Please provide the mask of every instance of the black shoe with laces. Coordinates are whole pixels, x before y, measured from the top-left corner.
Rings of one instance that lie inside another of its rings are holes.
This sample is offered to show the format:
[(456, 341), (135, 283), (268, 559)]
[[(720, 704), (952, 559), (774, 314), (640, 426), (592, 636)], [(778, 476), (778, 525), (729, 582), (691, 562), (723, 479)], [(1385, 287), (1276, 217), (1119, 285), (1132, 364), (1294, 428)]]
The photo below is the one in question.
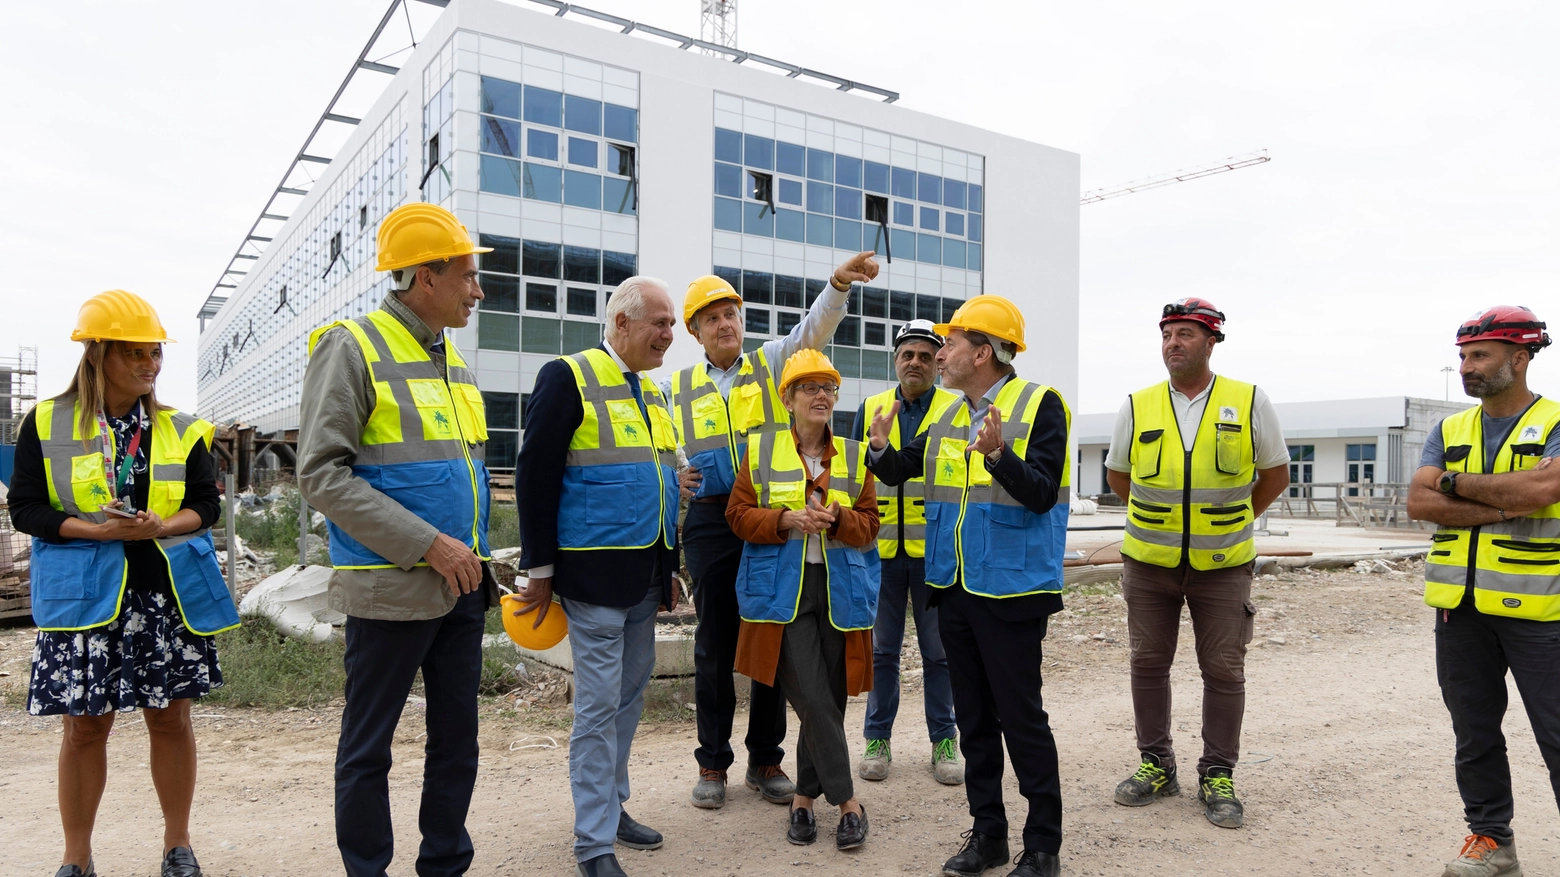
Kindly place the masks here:
[(1016, 867), (1006, 877), (1056, 877), (1060, 874), (1059, 859), (1056, 855), (1037, 851), (1024, 850), (1015, 862)]
[(979, 877), (987, 870), (1007, 863), (1009, 859), (1007, 838), (985, 835), (972, 829), (960, 835), (965, 839), (965, 844), (957, 854), (945, 862), (942, 873), (948, 877)]
[(161, 877), (202, 877), (202, 871), (190, 847), (186, 846), (180, 846), (167, 851), (162, 862), (161, 871)]

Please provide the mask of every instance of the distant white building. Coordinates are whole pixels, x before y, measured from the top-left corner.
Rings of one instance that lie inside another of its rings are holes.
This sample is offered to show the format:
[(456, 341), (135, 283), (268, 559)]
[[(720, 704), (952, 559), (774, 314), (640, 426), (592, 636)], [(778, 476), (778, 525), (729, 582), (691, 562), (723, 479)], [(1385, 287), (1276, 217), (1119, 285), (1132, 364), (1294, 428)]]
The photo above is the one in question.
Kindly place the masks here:
[[(1274, 404), (1289, 447), (1291, 493), (1297, 495), (1301, 484), (1324, 483), (1406, 483), (1418, 466), (1426, 435), (1443, 417), (1471, 407), (1466, 401), (1455, 402), (1400, 396)], [(1072, 424), (1078, 447), (1075, 483), (1079, 495), (1090, 496), (1109, 492), (1104, 469), (1116, 412), (1079, 415)]]

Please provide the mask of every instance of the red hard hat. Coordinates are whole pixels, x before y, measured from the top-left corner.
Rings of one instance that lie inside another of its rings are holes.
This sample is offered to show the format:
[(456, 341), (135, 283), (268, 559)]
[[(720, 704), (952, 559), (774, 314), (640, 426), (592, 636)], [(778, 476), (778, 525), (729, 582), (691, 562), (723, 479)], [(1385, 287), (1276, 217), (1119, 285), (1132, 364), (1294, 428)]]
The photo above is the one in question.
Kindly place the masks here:
[(1460, 345), (1477, 341), (1495, 340), (1525, 346), (1532, 355), (1551, 344), (1550, 336), (1543, 330), (1547, 327), (1531, 310), (1523, 306), (1500, 305), (1489, 308), (1475, 315), (1461, 325), (1456, 334), (1456, 343)]
[(1206, 299), (1191, 297), (1182, 299), (1164, 306), (1160, 323), (1161, 328), (1167, 323), (1177, 321), (1191, 321), (1201, 323), (1213, 334), (1217, 341), (1224, 341), (1225, 337), (1222, 331), (1222, 322), (1226, 319), (1225, 315)]

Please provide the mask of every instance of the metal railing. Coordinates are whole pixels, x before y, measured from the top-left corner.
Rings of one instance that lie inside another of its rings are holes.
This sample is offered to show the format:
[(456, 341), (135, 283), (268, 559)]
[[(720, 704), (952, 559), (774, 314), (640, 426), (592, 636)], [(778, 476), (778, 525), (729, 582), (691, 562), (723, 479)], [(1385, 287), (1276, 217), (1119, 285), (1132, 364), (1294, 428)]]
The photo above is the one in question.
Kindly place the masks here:
[(1340, 526), (1374, 527), (1408, 529), (1430, 529), (1432, 524), (1411, 519), (1407, 510), (1407, 499), (1410, 485), (1406, 483), (1370, 483), (1337, 482), (1292, 484), (1273, 502), (1268, 513), (1278, 517), (1332, 519)]

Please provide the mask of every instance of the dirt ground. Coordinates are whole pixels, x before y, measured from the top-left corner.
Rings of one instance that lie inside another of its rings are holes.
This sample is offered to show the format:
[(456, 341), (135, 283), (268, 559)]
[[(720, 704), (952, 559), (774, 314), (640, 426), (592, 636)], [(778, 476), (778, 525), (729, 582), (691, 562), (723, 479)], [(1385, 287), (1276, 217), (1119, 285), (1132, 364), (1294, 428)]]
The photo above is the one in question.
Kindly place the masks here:
[[(1111, 791), (1135, 766), (1123, 604), (1111, 586), (1070, 595), (1047, 640), (1045, 697), (1060, 749), (1065, 815), (1063, 874), (1438, 875), (1466, 834), (1452, 773), (1453, 737), (1434, 679), (1431, 613), (1420, 601), (1420, 572), (1410, 565), (1389, 574), (1287, 572), (1257, 581), (1258, 631), (1248, 662), (1248, 706), (1237, 789), (1246, 805), (1247, 827), (1234, 832), (1207, 824), (1193, 793), (1135, 810), (1114, 805)], [(902, 700), (894, 772), (885, 783), (857, 785), (872, 824), (865, 849), (842, 855), (828, 842), (836, 812), (820, 806), (824, 837), (812, 848), (791, 847), (783, 839), (785, 811), (735, 784), (723, 811), (701, 811), (686, 803), (695, 775), (692, 722), (644, 725), (634, 745), (632, 815), (668, 837), (660, 852), (618, 851), (631, 875), (936, 874), (969, 824), (963, 790), (932, 781), (920, 699), (914, 691)], [(196, 705), (202, 764), (194, 824), (195, 848), (210, 875), (315, 875), (340, 873), (332, 826), (332, 765), (338, 713), (218, 710)], [(567, 709), (544, 697), (534, 707), (497, 702), (484, 705), (482, 769), (468, 826), (477, 846), (473, 874), (572, 875), (572, 817), (567, 775)], [(0, 712), (0, 734), (6, 765), (0, 772), (0, 875), (52, 874), (61, 844), (53, 786), (60, 720), (32, 719), (14, 705)], [(122, 716), (110, 748), (112, 773), (96, 833), (96, 862), (104, 876), (154, 875), (160, 851), (160, 822), (147, 771), (145, 733), (135, 716)], [(1517, 799), (1515, 830), (1522, 860), (1530, 877), (1560, 874), (1560, 820), (1528, 722), (1514, 688), (1507, 728)], [(391, 783), (400, 854), (390, 873), (413, 874), (422, 728), (412, 704), (399, 731)], [(1178, 745), (1188, 767), (1199, 753), (1200, 691), (1188, 624), (1176, 668)], [(15, 700), (26, 681), (31, 631), (0, 631), (0, 683)], [(1015, 844), (1024, 809), (1010, 771), (1006, 786)], [(846, 724), (859, 751), (864, 699), (855, 700)]]

